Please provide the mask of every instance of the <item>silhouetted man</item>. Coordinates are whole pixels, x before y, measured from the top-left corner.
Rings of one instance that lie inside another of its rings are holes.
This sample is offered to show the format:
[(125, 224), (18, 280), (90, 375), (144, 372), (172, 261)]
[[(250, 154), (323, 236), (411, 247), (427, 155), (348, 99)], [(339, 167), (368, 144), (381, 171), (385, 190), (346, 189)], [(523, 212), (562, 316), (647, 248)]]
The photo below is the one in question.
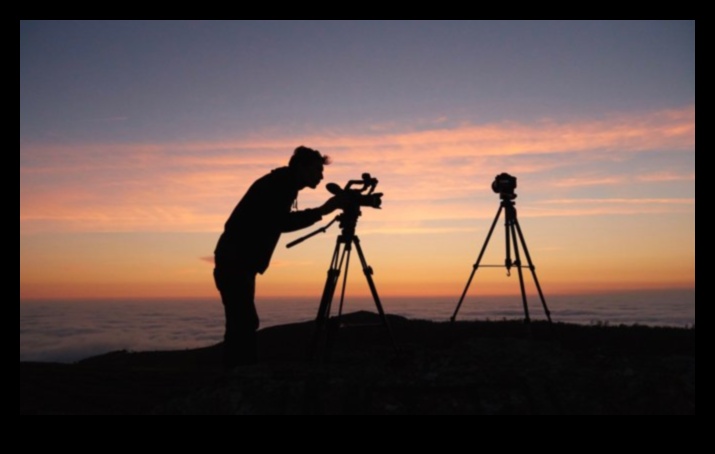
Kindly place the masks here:
[(330, 163), (329, 157), (322, 155), (316, 150), (301, 146), (295, 149), (287, 167), (276, 168), (253, 183), (231, 214), (215, 249), (215, 261), (214, 278), (224, 306), (226, 323), (224, 341), (223, 361), (226, 369), (238, 365), (255, 363), (257, 359), (256, 332), (260, 324), (254, 301), (256, 273), (263, 274), (267, 268), (281, 233), (305, 228), (321, 220), (323, 216), (339, 208), (335, 196), (318, 208), (295, 211), (291, 210), (299, 191), (307, 187), (314, 189), (323, 178), (323, 166)]

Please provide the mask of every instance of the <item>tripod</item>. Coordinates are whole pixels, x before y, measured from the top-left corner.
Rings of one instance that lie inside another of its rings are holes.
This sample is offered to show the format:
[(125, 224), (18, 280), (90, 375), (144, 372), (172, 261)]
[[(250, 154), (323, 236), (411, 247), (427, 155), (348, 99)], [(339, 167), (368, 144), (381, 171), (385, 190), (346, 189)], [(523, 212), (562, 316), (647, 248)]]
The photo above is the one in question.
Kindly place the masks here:
[[(505, 211), (505, 225), (506, 253), (505, 266), (509, 275), (512, 266), (517, 267), (525, 317), (525, 322), (529, 327), (530, 321), (522, 268), (528, 267), (532, 274), (544, 311), (549, 323), (552, 323), (550, 312), (546, 304), (525, 240), (517, 218), (514, 199), (517, 194), (500, 193), (500, 206), (483, 245), (463, 292), (451, 319), (454, 322), (473, 278), (480, 264), (496, 224), (502, 212)], [(519, 248), (520, 242), (527, 260), (528, 266), (522, 266)], [(515, 255), (515, 259), (512, 263), (511, 254), (511, 245), (513, 245)], [(481, 265), (485, 267), (500, 267), (503, 265)]]
[[(358, 237), (355, 233), (357, 219), (361, 214), (360, 209), (356, 206), (347, 208), (326, 226), (288, 245), (289, 247), (319, 232), (324, 232), (331, 225), (339, 219), (342, 232), (337, 238), (315, 322), (315, 329), (308, 353), (309, 358), (313, 360), (323, 337), (325, 342), (324, 359), (329, 361), (341, 321), (348, 273), (353, 244), (357, 253), (380, 318), (393, 347), (398, 352), (395, 342), (372, 277), (373, 269), (368, 265)], [(330, 317), (335, 292), (341, 273), (343, 277), (339, 306), (337, 316)], [(343, 275), (343, 264), (345, 266)]]

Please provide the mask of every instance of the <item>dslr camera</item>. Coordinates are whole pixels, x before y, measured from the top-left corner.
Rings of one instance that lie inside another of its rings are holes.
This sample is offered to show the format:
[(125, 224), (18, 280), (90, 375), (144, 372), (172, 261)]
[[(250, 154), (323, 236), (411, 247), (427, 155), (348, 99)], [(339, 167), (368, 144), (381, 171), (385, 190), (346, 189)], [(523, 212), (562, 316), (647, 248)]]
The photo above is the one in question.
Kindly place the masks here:
[(507, 173), (502, 173), (497, 175), (492, 183), (491, 187), (494, 192), (500, 194), (500, 198), (505, 198), (512, 199), (516, 197), (514, 190), (517, 185), (517, 181), (516, 177), (512, 176)]

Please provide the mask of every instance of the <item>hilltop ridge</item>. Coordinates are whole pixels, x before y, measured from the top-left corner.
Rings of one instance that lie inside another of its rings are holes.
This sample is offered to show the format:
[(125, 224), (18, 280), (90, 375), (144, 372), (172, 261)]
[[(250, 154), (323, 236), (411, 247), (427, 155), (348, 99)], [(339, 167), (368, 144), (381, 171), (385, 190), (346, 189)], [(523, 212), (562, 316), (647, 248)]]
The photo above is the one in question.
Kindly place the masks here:
[(343, 316), (349, 326), (339, 330), (330, 363), (306, 361), (306, 349), (314, 327), (312, 322), (276, 326), (258, 331), (262, 363), (224, 372), (220, 364), (221, 344), (190, 350), (146, 352), (112, 352), (70, 364), (20, 362), (21, 395), (20, 414), (695, 414), (695, 329), (637, 326), (578, 325), (532, 321), (530, 330), (520, 321), (481, 321), (435, 322), (388, 316), (399, 352), (394, 350), (376, 314), (359, 312)]

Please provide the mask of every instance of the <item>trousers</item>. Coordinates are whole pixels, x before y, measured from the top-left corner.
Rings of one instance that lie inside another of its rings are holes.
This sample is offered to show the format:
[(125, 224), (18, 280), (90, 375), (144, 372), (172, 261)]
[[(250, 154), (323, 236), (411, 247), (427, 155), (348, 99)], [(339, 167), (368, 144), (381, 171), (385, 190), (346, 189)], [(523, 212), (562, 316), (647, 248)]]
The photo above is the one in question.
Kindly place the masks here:
[(236, 366), (256, 363), (258, 359), (257, 333), (260, 323), (255, 304), (255, 290), (256, 272), (245, 270), (235, 269), (227, 270), (216, 268), (213, 273), (216, 286), (220, 293), (225, 315), (225, 328), (223, 348), (223, 364), (225, 368), (231, 368)]

